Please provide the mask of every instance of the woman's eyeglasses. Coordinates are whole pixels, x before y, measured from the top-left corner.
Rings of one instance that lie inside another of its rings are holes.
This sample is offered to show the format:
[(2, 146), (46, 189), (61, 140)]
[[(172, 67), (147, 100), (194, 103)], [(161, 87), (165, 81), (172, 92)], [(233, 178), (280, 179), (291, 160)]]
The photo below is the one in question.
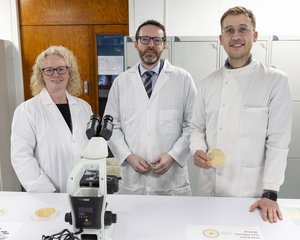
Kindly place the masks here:
[(51, 76), (53, 75), (55, 71), (60, 75), (62, 75), (66, 73), (68, 68), (70, 67), (67, 66), (60, 66), (56, 68), (49, 67), (41, 69), (46, 76)]

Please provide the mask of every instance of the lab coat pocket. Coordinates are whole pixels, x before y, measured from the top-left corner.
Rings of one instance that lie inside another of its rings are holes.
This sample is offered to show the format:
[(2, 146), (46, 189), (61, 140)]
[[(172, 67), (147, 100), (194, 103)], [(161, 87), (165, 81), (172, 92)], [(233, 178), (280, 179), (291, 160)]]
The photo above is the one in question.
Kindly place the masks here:
[(240, 191), (241, 193), (241, 197), (259, 197), (261, 194), (263, 190), (263, 184), (262, 182), (264, 166), (259, 166), (261, 167), (245, 167), (242, 169), (241, 182), (241, 187)]
[(159, 113), (159, 130), (164, 134), (170, 134), (175, 135), (178, 133), (179, 129), (178, 110), (160, 110)]
[(119, 184), (120, 184), (120, 188), (119, 193), (126, 194), (131, 194), (135, 193), (138, 194), (142, 194), (144, 190), (144, 186), (145, 182), (144, 179), (144, 175), (142, 174), (137, 173), (133, 168), (127, 161), (122, 167), (121, 165), (121, 175), (122, 179)]
[(240, 133), (243, 135), (252, 136), (265, 136), (266, 134), (267, 127), (268, 121), (268, 107), (243, 107), (241, 111), (240, 129)]
[(191, 195), (191, 191), (188, 173), (187, 166), (181, 167), (178, 163), (174, 163), (172, 167), (169, 170), (167, 174), (163, 175), (164, 181), (165, 183), (169, 182), (171, 187), (171, 195), (178, 196), (186, 196)]

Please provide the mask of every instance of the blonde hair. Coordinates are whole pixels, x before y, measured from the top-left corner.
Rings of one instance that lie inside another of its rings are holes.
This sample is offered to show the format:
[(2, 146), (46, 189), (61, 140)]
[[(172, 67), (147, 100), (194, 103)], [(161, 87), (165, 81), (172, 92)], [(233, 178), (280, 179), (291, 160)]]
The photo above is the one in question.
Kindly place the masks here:
[(254, 31), (256, 28), (256, 19), (252, 11), (244, 7), (240, 6), (235, 6), (237, 7), (230, 8), (224, 13), (220, 20), (221, 28), (223, 27), (223, 22), (226, 17), (230, 15), (238, 15), (243, 14), (250, 18), (253, 29)]
[(68, 49), (62, 46), (51, 46), (45, 50), (37, 56), (35, 63), (32, 69), (33, 71), (30, 80), (30, 87), (32, 95), (35, 96), (40, 93), (45, 86), (43, 79), (42, 65), (46, 57), (50, 55), (57, 55), (61, 57), (65, 60), (66, 64), (69, 68), (69, 72), (70, 78), (67, 84), (67, 91), (72, 95), (77, 96), (81, 95), (82, 91), (82, 86), (76, 58), (72, 52)]

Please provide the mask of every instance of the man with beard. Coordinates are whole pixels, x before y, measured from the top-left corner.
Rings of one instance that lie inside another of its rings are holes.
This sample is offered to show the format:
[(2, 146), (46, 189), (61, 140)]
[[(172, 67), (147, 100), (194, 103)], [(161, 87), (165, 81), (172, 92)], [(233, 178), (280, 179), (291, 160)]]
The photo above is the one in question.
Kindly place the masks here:
[[(191, 137), (191, 148), (194, 158), (194, 164), (199, 168), (200, 174), (199, 195), (204, 196), (237, 197), (259, 197), (260, 199), (250, 206), (250, 211), (261, 208), (262, 219), (272, 223), (282, 219), (282, 215), (276, 200), (279, 189), (284, 180), (284, 174), (287, 162), (288, 148), (291, 137), (292, 115), (292, 100), (286, 74), (275, 68), (266, 66), (252, 58), (251, 49), (257, 37), (255, 17), (251, 10), (239, 6), (226, 10), (221, 19), (221, 29), (220, 42), (223, 46), (228, 56), (224, 66), (210, 75), (200, 83), (194, 109), (191, 125), (192, 130)], [(227, 158), (222, 168), (212, 168), (212, 163), (209, 156), (211, 151), (206, 151), (212, 148), (219, 148)]]
[(140, 55), (140, 62), (130, 69), (120, 74), (114, 81), (108, 97), (105, 113), (113, 116), (115, 125), (113, 134), (108, 144), (113, 154), (120, 164), (122, 181), (120, 181), (119, 193), (124, 194), (179, 195), (190, 195), (191, 192), (187, 169), (187, 160), (190, 156), (189, 146), (190, 124), (192, 113), (192, 107), (195, 97), (196, 90), (191, 76), (187, 71), (172, 65), (166, 60), (160, 59), (162, 52), (167, 48), (165, 27), (157, 21), (149, 20), (140, 25), (137, 29), (135, 47)]

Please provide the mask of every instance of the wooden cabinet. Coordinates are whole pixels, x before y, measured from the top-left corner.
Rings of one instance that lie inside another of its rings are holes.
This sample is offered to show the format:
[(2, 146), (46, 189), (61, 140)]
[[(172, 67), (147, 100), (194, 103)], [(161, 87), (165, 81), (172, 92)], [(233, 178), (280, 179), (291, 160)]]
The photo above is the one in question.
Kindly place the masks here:
[(91, 104), (94, 112), (98, 114), (98, 88), (97, 63), (96, 34), (111, 34), (111, 33), (128, 35), (128, 0), (42, 0), (38, 1), (30, 0), (19, 0), (20, 26), (23, 70), (25, 99), (32, 97), (29, 86), (30, 78), (32, 71), (32, 67), (38, 54), (47, 48), (52, 45), (62, 45), (70, 49), (77, 58), (82, 81), (86, 83), (87, 89), (87, 93), (80, 96)]
[[(93, 50), (91, 47), (91, 27), (84, 25), (70, 25), (66, 26), (22, 26), (21, 33), (23, 67), (24, 71), (23, 73), (24, 79), (25, 99), (31, 98), (31, 93), (29, 88), (32, 65), (34, 65), (35, 59), (38, 54), (52, 45), (62, 45), (68, 48), (73, 52), (77, 59), (80, 71), (82, 81), (86, 81), (90, 82), (92, 80), (93, 72), (93, 64), (91, 64), (93, 56)], [(93, 104), (93, 89), (89, 90), (90, 93), (82, 96), (82, 98)], [(93, 84), (89, 84), (91, 88), (93, 87)]]

